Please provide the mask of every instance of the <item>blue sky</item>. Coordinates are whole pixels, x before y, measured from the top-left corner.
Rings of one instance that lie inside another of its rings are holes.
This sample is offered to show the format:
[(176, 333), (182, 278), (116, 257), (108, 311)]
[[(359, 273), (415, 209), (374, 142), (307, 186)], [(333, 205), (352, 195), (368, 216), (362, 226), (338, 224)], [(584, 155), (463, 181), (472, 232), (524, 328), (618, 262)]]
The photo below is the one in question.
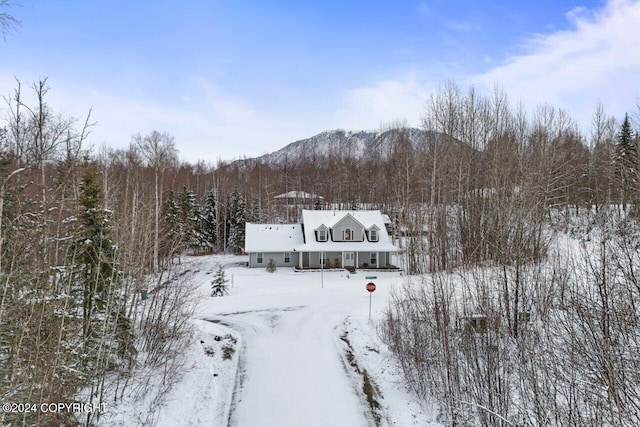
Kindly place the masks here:
[(450, 79), (464, 90), (471, 85), (488, 94), (496, 84), (506, 91), (513, 103), (520, 101), (531, 109), (545, 102), (567, 109), (586, 130), (597, 101), (602, 101), (607, 112), (618, 116), (635, 110), (639, 93), (640, 51), (635, 45), (640, 38), (640, 0), (473, 1), (421, 0), (371, 1), (147, 1), (117, 0), (37, 1), (19, 0), (11, 12), (23, 25), (0, 42), (0, 94), (7, 96), (15, 86), (14, 76), (26, 84), (47, 76), (52, 89), (50, 103), (54, 109), (81, 118), (89, 108), (93, 108), (93, 144), (126, 147), (135, 133), (145, 134), (154, 129), (174, 134), (182, 159), (211, 161), (256, 156), (327, 129), (377, 129), (397, 119), (418, 127), (427, 97)]

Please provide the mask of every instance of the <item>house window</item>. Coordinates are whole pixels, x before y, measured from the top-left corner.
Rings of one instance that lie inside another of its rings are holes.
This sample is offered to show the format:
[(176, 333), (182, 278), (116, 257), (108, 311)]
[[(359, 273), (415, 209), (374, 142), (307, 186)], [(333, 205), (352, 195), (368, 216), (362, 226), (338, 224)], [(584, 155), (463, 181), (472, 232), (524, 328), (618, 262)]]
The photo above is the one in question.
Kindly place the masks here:
[(318, 241), (322, 242), (326, 242), (327, 240), (327, 230), (325, 229), (322, 229), (318, 230)]
[(378, 231), (376, 230), (370, 230), (369, 233), (369, 240), (372, 241), (378, 241)]
[(291, 253), (289, 252), (285, 252), (284, 255), (284, 263), (290, 263), (291, 259)]
[(377, 260), (378, 256), (377, 252), (371, 252), (370, 255), (370, 262), (371, 266), (376, 266), (377, 264)]
[(262, 264), (263, 262), (263, 253), (259, 252), (258, 254), (257, 252), (257, 257), (256, 261), (258, 264)]
[(343, 240), (348, 241), (352, 241), (353, 239), (353, 230), (346, 228), (343, 232)]

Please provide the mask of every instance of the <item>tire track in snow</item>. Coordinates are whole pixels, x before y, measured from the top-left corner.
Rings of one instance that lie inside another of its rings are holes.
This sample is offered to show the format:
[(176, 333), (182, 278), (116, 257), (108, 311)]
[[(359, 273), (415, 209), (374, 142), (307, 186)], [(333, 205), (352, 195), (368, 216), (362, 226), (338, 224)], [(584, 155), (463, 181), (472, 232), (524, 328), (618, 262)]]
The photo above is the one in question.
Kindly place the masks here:
[(243, 342), (228, 421), (229, 426), (259, 425), (284, 427), (289, 426), (364, 426), (368, 424), (361, 402), (345, 374), (340, 357), (334, 342), (335, 327), (333, 323), (334, 311), (330, 304), (309, 306), (298, 306), (252, 311), (241, 311), (222, 315), (224, 323), (242, 335)]
[[(228, 412), (224, 415), (227, 421), (227, 426), (233, 426), (237, 425), (237, 421), (235, 420), (236, 408), (239, 401), (244, 381), (246, 377), (245, 359), (246, 355), (246, 343), (247, 329), (234, 322), (229, 322), (225, 319), (224, 321), (218, 318), (212, 319), (201, 319), (206, 321), (222, 325), (232, 330), (241, 341), (241, 345), (238, 354), (237, 365), (235, 373), (234, 385), (229, 398)], [(256, 332), (257, 328), (250, 328)]]

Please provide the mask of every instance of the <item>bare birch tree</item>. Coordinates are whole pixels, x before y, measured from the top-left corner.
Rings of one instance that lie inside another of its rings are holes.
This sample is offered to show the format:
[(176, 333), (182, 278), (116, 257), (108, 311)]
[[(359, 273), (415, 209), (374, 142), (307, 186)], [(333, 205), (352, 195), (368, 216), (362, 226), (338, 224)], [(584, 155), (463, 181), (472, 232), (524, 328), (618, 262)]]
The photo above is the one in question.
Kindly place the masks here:
[(176, 165), (177, 161), (177, 151), (174, 138), (165, 132), (161, 133), (155, 130), (145, 137), (139, 134), (133, 137), (134, 142), (138, 147), (148, 166), (153, 170), (154, 176), (154, 211), (153, 262), (152, 266), (154, 273), (159, 271), (160, 222), (161, 208), (163, 203), (162, 198), (164, 178), (166, 170)]

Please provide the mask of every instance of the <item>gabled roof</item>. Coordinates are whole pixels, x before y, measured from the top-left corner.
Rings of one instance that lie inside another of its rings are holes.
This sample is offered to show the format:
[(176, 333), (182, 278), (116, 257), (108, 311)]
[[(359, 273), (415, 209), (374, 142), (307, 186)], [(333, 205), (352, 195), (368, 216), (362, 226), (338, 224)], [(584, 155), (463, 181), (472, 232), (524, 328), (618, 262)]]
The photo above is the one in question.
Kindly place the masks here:
[(323, 201), (324, 197), (302, 191), (289, 191), (289, 192), (281, 194), (274, 196), (274, 199), (310, 199), (314, 200), (319, 199)]
[(302, 218), (305, 228), (310, 228), (315, 229), (323, 224), (330, 228), (331, 228), (346, 217), (348, 213), (357, 221), (367, 228), (374, 224), (378, 225), (381, 229), (384, 228), (384, 223), (383, 216), (379, 210), (312, 210), (302, 209)]
[[(383, 215), (378, 210), (356, 211), (322, 210), (302, 210), (302, 221), (304, 225), (305, 243), (296, 248), (297, 251), (367, 251), (394, 252), (399, 249), (393, 245), (384, 225)], [(366, 240), (363, 242), (317, 242), (315, 236), (315, 230), (322, 225), (332, 228), (344, 219), (344, 218), (350, 215), (366, 229), (370, 229), (374, 226), (378, 227), (378, 242), (369, 242)]]
[(341, 219), (334, 223), (332, 227), (335, 227), (342, 222), (348, 219), (349, 218), (353, 219), (361, 228), (366, 229), (368, 228), (354, 217), (351, 213), (352, 212), (348, 212), (344, 215), (343, 215)]
[[(350, 251), (395, 252), (399, 249), (393, 245), (384, 225), (384, 219), (380, 211), (366, 211), (302, 210), (302, 218), (304, 227), (300, 224), (265, 224), (247, 223), (245, 234), (245, 251), (253, 253), (257, 252), (324, 251)], [(361, 241), (333, 242), (334, 241), (320, 242), (316, 241), (315, 231), (323, 226), (331, 229), (349, 215), (367, 230), (378, 229), (378, 242)]]
[(304, 244), (301, 224), (266, 224), (246, 223), (245, 236), (245, 252), (287, 252), (292, 251), (297, 247)]

